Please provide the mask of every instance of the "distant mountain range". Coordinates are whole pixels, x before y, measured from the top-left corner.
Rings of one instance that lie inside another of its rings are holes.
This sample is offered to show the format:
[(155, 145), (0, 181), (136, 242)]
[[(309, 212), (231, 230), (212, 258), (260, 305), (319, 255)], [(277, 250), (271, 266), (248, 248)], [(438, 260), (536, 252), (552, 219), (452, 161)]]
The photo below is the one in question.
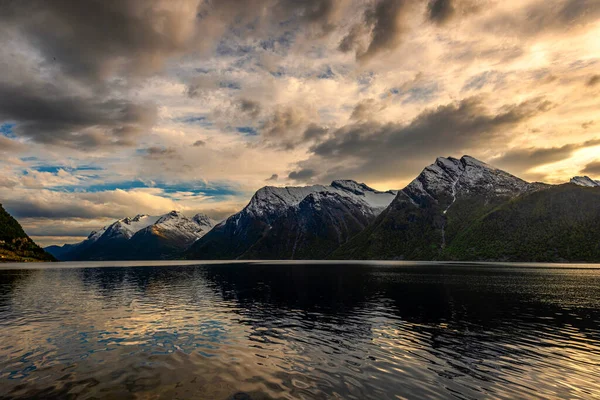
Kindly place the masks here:
[(587, 177), (575, 177), (568, 183), (560, 185), (530, 183), (469, 156), (439, 158), (402, 190), (382, 192), (351, 180), (337, 180), (328, 186), (316, 185), (301, 187), (265, 187), (257, 191), (244, 209), (215, 226), (206, 216), (198, 215), (190, 219), (175, 211), (160, 217), (139, 216), (122, 219), (92, 234), (80, 244), (50, 247), (46, 250), (61, 260), (174, 259), (380, 259), (403, 260), (542, 261), (600, 261), (600, 182)]
[(87, 239), (80, 243), (46, 247), (45, 250), (61, 261), (102, 260), (150, 260), (171, 259), (180, 257), (189, 246), (209, 231), (215, 223), (204, 214), (197, 214), (193, 218), (189, 218), (177, 211), (173, 211), (167, 214), (159, 216), (138, 215), (132, 218), (123, 218), (90, 234)]
[(31, 240), (24, 231), (19, 223), (0, 205), (0, 262), (21, 262), (44, 261), (56, 261), (54, 257), (46, 252)]

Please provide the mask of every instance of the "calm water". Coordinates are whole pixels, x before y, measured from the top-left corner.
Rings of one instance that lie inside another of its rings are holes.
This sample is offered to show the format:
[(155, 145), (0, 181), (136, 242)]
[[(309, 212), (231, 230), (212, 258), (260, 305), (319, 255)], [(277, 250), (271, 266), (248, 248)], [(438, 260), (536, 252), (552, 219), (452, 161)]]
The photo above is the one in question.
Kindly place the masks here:
[(600, 398), (600, 269), (535, 266), (407, 264), (238, 264), (133, 266), (129, 264), (94, 264), (80, 263), (30, 269), (7, 267), (0, 271), (0, 398), (112, 398), (277, 399), (518, 398)]

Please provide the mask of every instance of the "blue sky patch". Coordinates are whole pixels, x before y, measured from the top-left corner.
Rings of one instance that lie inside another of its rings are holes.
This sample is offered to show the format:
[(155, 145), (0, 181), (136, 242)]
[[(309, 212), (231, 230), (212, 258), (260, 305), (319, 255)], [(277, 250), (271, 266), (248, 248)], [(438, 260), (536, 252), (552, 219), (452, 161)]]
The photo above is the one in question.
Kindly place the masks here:
[(14, 128), (17, 124), (10, 122), (5, 122), (1, 124), (0, 125), (0, 134), (6, 137), (11, 138), (15, 138), (16, 136), (14, 133)]
[(321, 73), (316, 77), (319, 79), (333, 79), (335, 75), (331, 67), (329, 66), (327, 66), (325, 71)]
[(220, 81), (219, 83), (219, 87), (222, 88), (230, 89), (235, 90), (241, 90), (241, 86), (238, 82), (232, 81)]
[(238, 132), (247, 136), (254, 136), (258, 135), (258, 133), (256, 129), (250, 126), (242, 126), (236, 128), (237, 132)]
[(73, 167), (61, 165), (40, 165), (36, 166), (33, 166), (29, 168), (38, 172), (43, 172), (55, 174), (59, 172), (59, 170), (63, 170), (72, 173), (78, 172), (93, 171), (101, 171), (105, 169), (98, 166), (84, 165), (76, 167)]
[(206, 116), (202, 115), (189, 115), (187, 116), (174, 119), (174, 121), (186, 124), (195, 125), (199, 125), (205, 127), (209, 127), (213, 125), (208, 119)]
[(404, 90), (400, 88), (394, 88), (390, 89), (388, 93), (384, 93), (379, 97), (386, 98), (390, 94), (401, 97), (403, 104), (414, 103), (426, 103), (433, 100), (436, 96), (436, 94), (440, 91), (439, 86), (436, 81), (429, 83), (425, 83), (414, 86), (407, 90)]
[(221, 182), (209, 183), (198, 181), (170, 183), (157, 181), (153, 182), (146, 182), (139, 180), (132, 180), (128, 181), (120, 181), (101, 183), (89, 185), (67, 185), (53, 188), (54, 190), (67, 192), (71, 193), (76, 192), (89, 192), (93, 193), (118, 190), (126, 190), (156, 188), (163, 190), (166, 195), (171, 195), (180, 192), (187, 192), (196, 195), (203, 195), (217, 198), (240, 195), (245, 194), (230, 184)]

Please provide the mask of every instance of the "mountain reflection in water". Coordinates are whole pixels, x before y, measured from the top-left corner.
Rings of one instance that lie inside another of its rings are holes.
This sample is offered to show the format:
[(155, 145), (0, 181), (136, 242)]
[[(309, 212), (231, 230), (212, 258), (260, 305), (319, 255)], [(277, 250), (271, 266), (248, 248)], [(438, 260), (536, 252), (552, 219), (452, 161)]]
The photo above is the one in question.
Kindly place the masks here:
[(158, 398), (253, 399), (330, 398), (358, 399), (425, 398), (600, 398), (600, 268), (519, 267), (497, 265), (385, 264), (257, 263), (142, 266), (87, 268), (84, 262), (66, 268), (0, 269), (0, 398)]

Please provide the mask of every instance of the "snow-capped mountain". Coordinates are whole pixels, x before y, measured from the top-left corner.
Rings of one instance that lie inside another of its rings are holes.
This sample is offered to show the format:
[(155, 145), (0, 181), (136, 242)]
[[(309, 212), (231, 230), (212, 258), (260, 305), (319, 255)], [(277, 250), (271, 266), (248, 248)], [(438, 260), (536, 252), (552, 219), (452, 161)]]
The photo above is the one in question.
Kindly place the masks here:
[(445, 213), (459, 197), (478, 195), (482, 195), (490, 197), (501, 196), (513, 197), (539, 188), (544, 185), (537, 183), (530, 183), (469, 156), (463, 156), (460, 160), (452, 157), (445, 158), (441, 157), (437, 159), (435, 163), (425, 168), (422, 173), (400, 192), (405, 196), (399, 196), (398, 201), (408, 200), (414, 202), (419, 203), (425, 199), (429, 199), (439, 203)]
[(111, 224), (91, 233), (83, 242), (71, 245), (57, 246), (52, 246), (46, 249), (61, 260), (113, 260), (136, 259), (160, 259), (173, 257), (180, 253), (205, 234), (214, 226), (214, 222), (204, 214), (198, 214), (191, 218), (185, 216), (176, 210), (161, 216), (152, 216), (141, 214), (132, 218), (128, 217), (118, 220)]
[(116, 221), (110, 225), (104, 227), (98, 231), (94, 231), (86, 238), (91, 242), (96, 242), (101, 238), (105, 239), (114, 238), (119, 238), (130, 239), (134, 234), (158, 221), (162, 217), (158, 216), (150, 216), (143, 214), (139, 214), (132, 218), (128, 217)]
[(572, 178), (571, 178), (570, 182), (579, 186), (590, 187), (600, 187), (600, 181), (591, 179), (590, 177), (586, 176), (576, 176)]
[(336, 180), (330, 186), (316, 185), (301, 187), (279, 187), (267, 186), (258, 190), (244, 209), (217, 226), (208, 234), (193, 244), (188, 254), (189, 258), (213, 259), (262, 258), (323, 258), (341, 244), (360, 231), (390, 204), (396, 195), (396, 191), (381, 192), (351, 180)]
[(377, 221), (335, 252), (334, 257), (345, 258), (383, 258), (436, 259), (453, 238), (472, 221), (497, 206), (511, 199), (548, 187), (539, 183), (530, 183), (469, 156), (464, 156), (460, 159), (440, 157), (432, 164), (424, 169), (421, 174), (402, 190)]

